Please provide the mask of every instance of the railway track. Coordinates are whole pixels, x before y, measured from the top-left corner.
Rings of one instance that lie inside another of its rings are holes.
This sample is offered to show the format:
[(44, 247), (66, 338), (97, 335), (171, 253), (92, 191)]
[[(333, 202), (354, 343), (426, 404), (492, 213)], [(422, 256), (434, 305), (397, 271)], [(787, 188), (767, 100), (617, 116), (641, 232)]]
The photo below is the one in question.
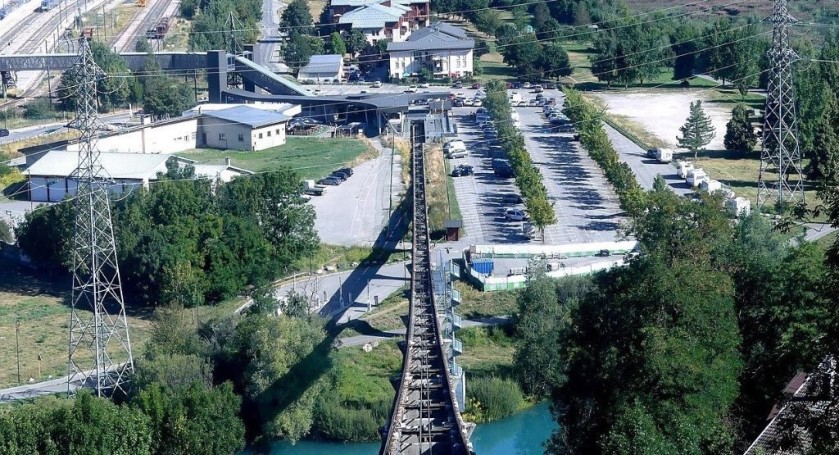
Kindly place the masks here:
[(413, 214), (412, 270), (409, 319), (401, 380), (381, 451), (382, 455), (423, 455), (427, 454), (444, 455), (472, 455), (471, 445), (455, 397), (447, 359), (433, 290), (423, 145), (424, 125), (421, 121), (411, 123), (411, 147)]
[(126, 38), (122, 44), (118, 46), (120, 52), (134, 52), (137, 39), (146, 38), (146, 31), (155, 26), (164, 16), (167, 9), (172, 0), (153, 0), (147, 3), (145, 14), (139, 18), (135, 18), (132, 22), (121, 35), (113, 37), (110, 43), (111, 47), (117, 46), (121, 39)]

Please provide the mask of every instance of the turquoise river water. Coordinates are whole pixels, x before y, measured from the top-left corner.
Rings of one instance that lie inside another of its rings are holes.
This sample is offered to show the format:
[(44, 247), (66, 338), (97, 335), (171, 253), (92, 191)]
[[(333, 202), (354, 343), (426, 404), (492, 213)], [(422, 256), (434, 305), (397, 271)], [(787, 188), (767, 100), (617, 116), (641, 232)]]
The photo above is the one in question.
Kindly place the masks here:
[[(503, 420), (478, 426), (471, 437), (476, 455), (526, 455), (543, 453), (543, 442), (548, 439), (556, 424), (551, 417), (547, 402), (543, 402), (535, 406)], [(305, 441), (301, 441), (295, 445), (285, 442), (279, 442), (272, 447), (271, 455), (367, 455), (376, 454), (380, 447), (380, 443), (350, 443), (346, 444)]]

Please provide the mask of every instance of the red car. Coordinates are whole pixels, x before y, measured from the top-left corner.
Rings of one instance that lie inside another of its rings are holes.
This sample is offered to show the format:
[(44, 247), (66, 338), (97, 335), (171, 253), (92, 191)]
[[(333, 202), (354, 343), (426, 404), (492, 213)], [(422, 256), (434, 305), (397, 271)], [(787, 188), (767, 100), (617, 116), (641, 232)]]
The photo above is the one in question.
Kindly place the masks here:
[(481, 84), (476, 82), (476, 83), (473, 84), (471, 88), (474, 89), (479, 89), (481, 88)]

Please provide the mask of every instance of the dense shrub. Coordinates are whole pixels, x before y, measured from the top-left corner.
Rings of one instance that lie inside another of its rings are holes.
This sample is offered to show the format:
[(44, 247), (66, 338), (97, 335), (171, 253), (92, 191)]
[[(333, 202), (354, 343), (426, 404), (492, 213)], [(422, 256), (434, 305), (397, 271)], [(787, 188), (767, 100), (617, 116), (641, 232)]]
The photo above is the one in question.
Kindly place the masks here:
[(481, 420), (489, 421), (501, 419), (510, 416), (520, 408), (524, 400), (522, 392), (517, 382), (507, 378), (491, 377), (480, 377), (469, 381), (467, 389), (470, 405), (480, 408), (478, 412), (471, 410), (469, 411)]
[[(367, 408), (356, 408), (347, 403), (340, 403), (338, 397), (325, 392), (319, 401), (316, 409), (314, 426), (323, 438), (343, 441), (375, 440), (378, 436), (378, 430), (383, 421), (378, 414)], [(385, 403), (388, 409), (391, 404)]]

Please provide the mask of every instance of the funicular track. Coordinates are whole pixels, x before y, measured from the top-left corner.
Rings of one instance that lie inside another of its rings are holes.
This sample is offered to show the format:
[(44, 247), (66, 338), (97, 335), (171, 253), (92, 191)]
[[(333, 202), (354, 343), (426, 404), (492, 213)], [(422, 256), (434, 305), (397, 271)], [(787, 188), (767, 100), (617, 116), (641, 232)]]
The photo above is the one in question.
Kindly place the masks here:
[(433, 292), (423, 146), (424, 126), (423, 122), (411, 122), (411, 145), (413, 221), (412, 271), (409, 316), (402, 373), (390, 420), (380, 453), (386, 455), (472, 454), (471, 446), (457, 403), (451, 378)]

